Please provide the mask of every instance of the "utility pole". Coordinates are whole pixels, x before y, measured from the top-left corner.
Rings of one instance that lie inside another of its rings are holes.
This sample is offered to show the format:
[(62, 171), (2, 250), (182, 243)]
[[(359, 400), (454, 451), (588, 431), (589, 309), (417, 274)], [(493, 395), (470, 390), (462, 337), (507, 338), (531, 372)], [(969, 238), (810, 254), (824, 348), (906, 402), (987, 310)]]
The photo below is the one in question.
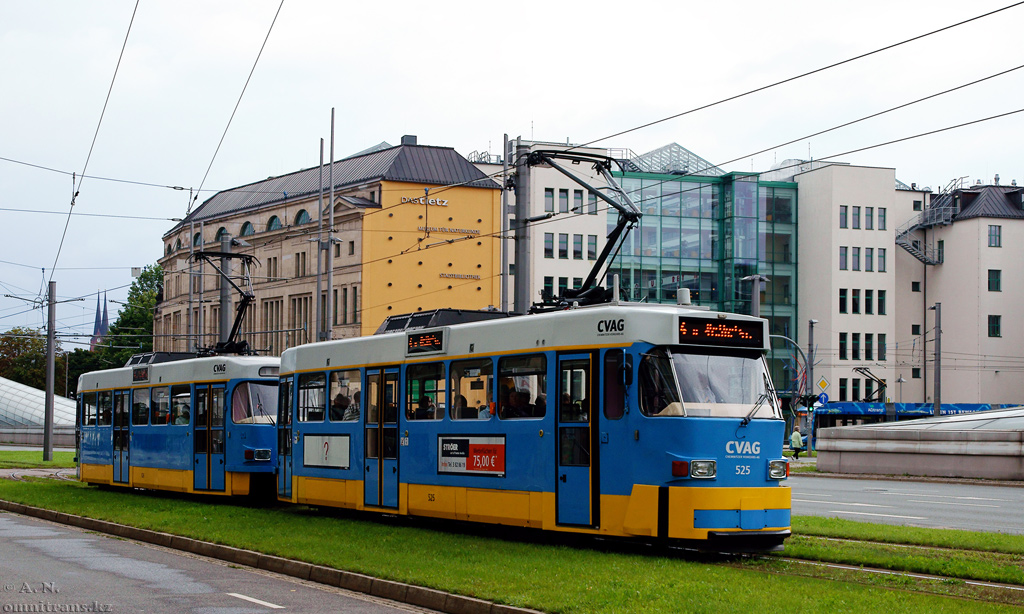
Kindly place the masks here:
[(935, 311), (935, 338), (934, 383), (933, 416), (941, 416), (941, 313), (941, 303), (938, 302), (930, 309)]
[(501, 265), (502, 269), (501, 278), (501, 301), (500, 305), (501, 311), (508, 311), (508, 277), (509, 273), (508, 234), (509, 225), (508, 220), (508, 190), (507, 186), (508, 170), (509, 144), (508, 134), (504, 133), (502, 187), (501, 210)]
[(755, 317), (760, 317), (760, 291), (762, 282), (768, 282), (771, 280), (765, 276), (758, 274), (751, 275), (741, 278), (741, 281), (748, 281), (752, 282), (752, 286), (751, 311), (751, 315)]
[(43, 461), (53, 461), (53, 446), (52, 441), (54, 406), (55, 360), (55, 324), (56, 282), (51, 280), (48, 285), (48, 315), (46, 361), (46, 379), (43, 447)]
[(327, 249), (327, 288), (325, 308), (327, 321), (324, 336), (325, 340), (332, 339), (334, 321), (333, 290), (334, 217), (334, 185), (333, 176), (334, 154), (334, 126), (335, 110), (332, 106), (331, 118), (330, 158), (329, 175), (330, 190), (329, 195), (329, 216)]
[[(808, 394), (812, 394), (815, 385), (813, 376), (814, 354), (814, 326), (818, 321), (810, 318), (809, 323), (807, 363), (807, 386)], [(814, 411), (813, 402), (809, 408), (809, 415)], [(808, 438), (809, 446), (812, 439), (812, 433), (808, 433)], [(810, 415), (808, 420), (813, 420)]]
[(526, 313), (531, 305), (530, 280), (530, 245), (528, 219), (530, 215), (530, 168), (527, 162), (530, 151), (530, 147), (517, 140), (516, 157), (516, 173), (515, 194), (516, 198), (515, 213), (515, 262), (516, 272), (514, 282), (514, 311), (518, 313)]
[(316, 288), (315, 305), (316, 331), (315, 340), (318, 342), (323, 340), (323, 317), (322, 294), (322, 267), (324, 243), (323, 230), (323, 196), (324, 192), (323, 179), (324, 153), (324, 139), (320, 138), (320, 147), (319, 182), (318, 217), (317, 258)]
[[(230, 333), (232, 327), (231, 310), (231, 286), (227, 279), (230, 275), (230, 258), (224, 256), (220, 258), (220, 267), (223, 274), (220, 280), (220, 301), (219, 324), (219, 342), (228, 342)], [(221, 251), (226, 254), (231, 252), (231, 237), (226, 234), (222, 236), (221, 243)]]

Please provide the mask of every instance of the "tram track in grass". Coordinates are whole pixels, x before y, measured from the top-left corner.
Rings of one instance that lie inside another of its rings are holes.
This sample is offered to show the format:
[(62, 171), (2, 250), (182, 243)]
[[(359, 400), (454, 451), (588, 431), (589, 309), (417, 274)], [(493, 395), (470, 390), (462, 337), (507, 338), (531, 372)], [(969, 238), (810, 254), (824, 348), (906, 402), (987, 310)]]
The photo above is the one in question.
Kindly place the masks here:
[[(99, 489), (61, 480), (40, 480), (24, 475), (26, 481), (0, 481), (0, 498), (27, 504), (180, 535), (486, 599), (495, 602), (561, 612), (606, 612), (749, 611), (771, 600), (773, 612), (814, 606), (820, 611), (859, 611), (878, 609), (906, 612), (952, 611), (957, 612), (997, 611), (1024, 604), (1024, 592), (1011, 582), (1001, 580), (996, 571), (1020, 558), (1011, 553), (976, 552), (920, 545), (936, 561), (951, 551), (959, 559), (995, 557), (1000, 565), (982, 570), (983, 579), (961, 577), (970, 574), (925, 574), (907, 565), (893, 565), (894, 551), (912, 560), (922, 557), (912, 546), (796, 534), (787, 553), (765, 556), (723, 557), (651, 544), (579, 538), (552, 539), (551, 534), (448, 522), (421, 522), (402, 517), (383, 518), (367, 514), (267, 504), (255, 508), (236, 502), (151, 492)], [(817, 560), (816, 548), (844, 553), (840, 561)], [(882, 548), (872, 561), (860, 551)]]

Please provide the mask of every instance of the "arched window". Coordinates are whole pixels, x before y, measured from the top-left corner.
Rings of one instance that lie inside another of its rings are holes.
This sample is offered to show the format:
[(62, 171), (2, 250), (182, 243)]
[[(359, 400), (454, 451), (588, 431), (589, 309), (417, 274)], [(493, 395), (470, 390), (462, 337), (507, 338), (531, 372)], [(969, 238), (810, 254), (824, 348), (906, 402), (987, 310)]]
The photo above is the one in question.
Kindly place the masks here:
[(298, 212), (295, 217), (294, 225), (299, 225), (309, 223), (312, 221), (307, 211), (304, 209)]
[(194, 234), (192, 243), (194, 247), (198, 247), (202, 246), (202, 237), (201, 233), (196, 233)]
[(173, 248), (171, 243), (168, 243), (166, 247), (166, 255), (170, 255), (172, 251)]
[(175, 251), (178, 251), (182, 249), (182, 243), (180, 238), (178, 238), (175, 244)]
[(272, 216), (267, 224), (267, 231), (276, 230), (282, 228), (281, 220), (276, 216)]
[(220, 227), (217, 232), (215, 236), (215, 241), (219, 242), (228, 235), (227, 231), (225, 227)]
[(255, 230), (253, 224), (247, 221), (242, 225), (240, 236), (249, 236), (255, 234)]

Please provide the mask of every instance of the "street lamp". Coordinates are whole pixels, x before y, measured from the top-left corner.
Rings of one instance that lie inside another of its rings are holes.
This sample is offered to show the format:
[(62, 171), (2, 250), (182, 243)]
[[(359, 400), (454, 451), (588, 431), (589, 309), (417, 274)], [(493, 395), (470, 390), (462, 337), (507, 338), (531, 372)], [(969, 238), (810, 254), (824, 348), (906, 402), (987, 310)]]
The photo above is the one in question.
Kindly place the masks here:
[(745, 276), (739, 281), (748, 281), (753, 282), (751, 291), (752, 297), (751, 315), (755, 317), (760, 317), (760, 284), (762, 281), (767, 282), (771, 280), (765, 276), (758, 274), (753, 275)]
[(902, 405), (903, 402), (902, 395), (902, 386), (906, 381), (905, 379), (901, 374), (896, 381), (899, 385), (899, 401)]

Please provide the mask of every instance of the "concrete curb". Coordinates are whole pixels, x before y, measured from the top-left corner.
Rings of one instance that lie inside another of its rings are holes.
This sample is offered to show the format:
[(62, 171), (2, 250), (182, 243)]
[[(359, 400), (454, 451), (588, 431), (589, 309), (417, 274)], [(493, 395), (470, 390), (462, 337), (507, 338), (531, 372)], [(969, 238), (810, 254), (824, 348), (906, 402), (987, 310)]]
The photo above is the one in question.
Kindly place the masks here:
[(249, 567), (256, 568), (314, 582), (451, 614), (543, 614), (539, 611), (492, 603), (487, 601), (327, 567), (150, 530), (24, 505), (0, 499), (0, 510), (42, 519), (83, 529), (161, 546)]
[(1024, 488), (1024, 481), (1013, 481), (976, 478), (952, 478), (928, 476), (907, 476), (907, 475), (835, 473), (820, 471), (806, 472), (792, 473), (789, 477), (835, 478), (857, 480), (881, 480), (928, 483), (941, 483)]

